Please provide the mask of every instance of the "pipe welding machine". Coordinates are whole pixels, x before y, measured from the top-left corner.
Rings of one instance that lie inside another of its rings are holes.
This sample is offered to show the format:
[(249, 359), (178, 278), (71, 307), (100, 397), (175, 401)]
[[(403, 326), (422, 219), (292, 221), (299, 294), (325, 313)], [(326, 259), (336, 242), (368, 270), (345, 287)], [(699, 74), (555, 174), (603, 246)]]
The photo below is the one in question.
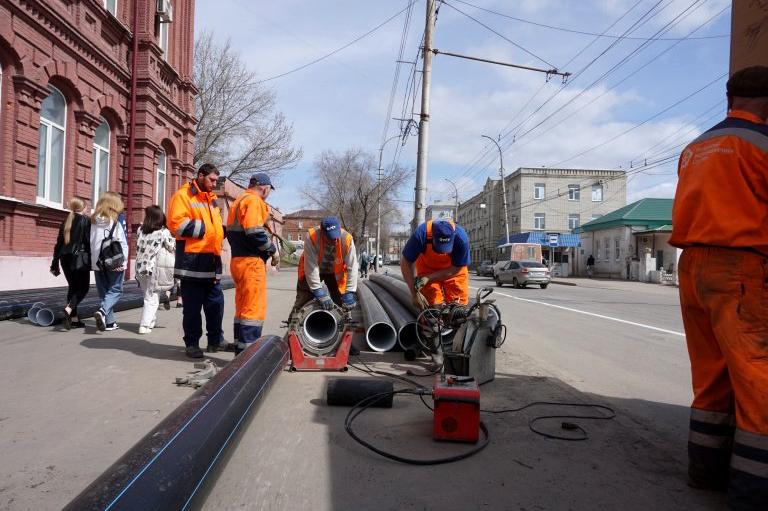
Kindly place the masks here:
[(288, 329), (287, 338), (289, 346), (291, 363), (290, 371), (346, 371), (350, 352), (352, 345), (354, 323), (351, 317), (351, 312), (335, 306), (330, 310), (325, 310), (317, 301), (311, 300), (287, 321)]

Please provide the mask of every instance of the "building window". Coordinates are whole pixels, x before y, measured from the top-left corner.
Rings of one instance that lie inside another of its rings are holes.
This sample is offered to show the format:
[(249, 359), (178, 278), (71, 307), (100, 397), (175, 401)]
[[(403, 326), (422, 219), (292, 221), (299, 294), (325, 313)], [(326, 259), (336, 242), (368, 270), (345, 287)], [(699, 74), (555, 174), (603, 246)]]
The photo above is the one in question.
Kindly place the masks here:
[(164, 60), (168, 61), (168, 48), (169, 34), (170, 24), (166, 22), (159, 21), (158, 34), (158, 44), (162, 52), (162, 56)]
[(166, 208), (166, 187), (167, 165), (167, 157), (165, 152), (161, 151), (158, 155), (156, 174), (156, 203), (164, 212)]
[(117, 0), (105, 0), (104, 2), (104, 6), (106, 10), (116, 17), (117, 15)]
[(545, 225), (545, 214), (543, 213), (535, 213), (534, 216), (534, 229), (537, 230), (543, 230), (546, 228)]
[(110, 129), (107, 121), (102, 118), (102, 122), (96, 130), (93, 143), (93, 162), (92, 166), (93, 186), (93, 204), (95, 205), (101, 195), (109, 189), (109, 163), (110, 155), (109, 151), (110, 143)]
[(66, 127), (66, 102), (62, 93), (53, 86), (49, 86), (50, 95), (42, 102), (39, 135), (38, 173), (37, 193), (38, 201), (61, 205), (63, 200), (64, 159)]
[(591, 195), (591, 200), (594, 202), (602, 202), (603, 200), (603, 189), (602, 185), (598, 184), (592, 186)]
[(595, 242), (595, 249), (596, 259), (600, 259), (600, 248), (601, 248), (599, 239), (596, 239)]
[(579, 201), (580, 199), (580, 186), (578, 185), (568, 185), (568, 200), (571, 201)]
[(615, 260), (620, 260), (620, 238), (615, 238), (614, 240)]
[(580, 215), (578, 214), (569, 214), (568, 221), (569, 229), (573, 230), (574, 229), (578, 228), (580, 224)]
[(603, 259), (607, 261), (608, 260), (610, 260), (610, 249), (609, 238), (605, 238), (604, 241), (604, 255)]
[(543, 183), (535, 183), (534, 186), (534, 199), (540, 200), (545, 198), (545, 184)]

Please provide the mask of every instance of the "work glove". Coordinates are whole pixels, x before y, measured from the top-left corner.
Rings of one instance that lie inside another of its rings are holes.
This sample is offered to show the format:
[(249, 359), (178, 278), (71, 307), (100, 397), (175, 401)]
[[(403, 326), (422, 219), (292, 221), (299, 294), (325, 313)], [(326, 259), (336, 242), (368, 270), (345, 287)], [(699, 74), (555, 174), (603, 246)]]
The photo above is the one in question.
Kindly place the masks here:
[(268, 249), (265, 250), (260, 252), (259, 257), (266, 263), (277, 251), (277, 249), (273, 242), (271, 243)]
[(414, 283), (414, 289), (418, 292), (429, 282), (429, 278), (423, 276), (421, 277), (417, 277)]
[(357, 304), (356, 292), (349, 291), (344, 293), (342, 296), (343, 309), (350, 310), (354, 309)]
[[(280, 255), (278, 250), (276, 249), (274, 253), (272, 253), (271, 258), (271, 266), (275, 267), (279, 265), (280, 259)], [(274, 243), (273, 246), (275, 246)]]
[(311, 291), (317, 301), (320, 303), (324, 310), (333, 310), (334, 304), (327, 292), (323, 288), (319, 288)]

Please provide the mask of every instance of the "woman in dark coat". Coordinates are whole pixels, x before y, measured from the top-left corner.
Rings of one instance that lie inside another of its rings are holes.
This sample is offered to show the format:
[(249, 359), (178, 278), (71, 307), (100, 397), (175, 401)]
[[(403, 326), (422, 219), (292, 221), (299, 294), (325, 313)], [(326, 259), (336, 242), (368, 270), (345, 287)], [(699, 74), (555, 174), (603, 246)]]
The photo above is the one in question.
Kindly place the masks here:
[(63, 326), (68, 330), (72, 327), (85, 327), (84, 323), (78, 318), (77, 307), (87, 294), (89, 289), (91, 264), (90, 259), (90, 218), (83, 214), (85, 202), (78, 198), (73, 198), (69, 203), (70, 214), (60, 228), (54, 251), (50, 270), (53, 275), (58, 276), (62, 270), (68, 283), (67, 304), (64, 308)]

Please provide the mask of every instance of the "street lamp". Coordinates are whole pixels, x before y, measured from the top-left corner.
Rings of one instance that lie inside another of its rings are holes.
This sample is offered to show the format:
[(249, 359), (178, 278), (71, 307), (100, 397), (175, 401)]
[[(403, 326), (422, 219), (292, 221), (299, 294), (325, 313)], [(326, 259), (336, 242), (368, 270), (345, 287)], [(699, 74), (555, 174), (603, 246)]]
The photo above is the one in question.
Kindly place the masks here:
[(400, 138), (400, 135), (396, 135), (389, 138), (383, 142), (379, 149), (378, 178), (378, 190), (377, 213), (377, 222), (376, 245), (376, 253), (374, 259), (375, 263), (375, 271), (378, 272), (379, 266), (380, 242), (381, 228), (381, 189), (383, 168), (382, 165), (383, 151), (386, 144), (392, 140)]
[(506, 191), (504, 175), (503, 170), (503, 153), (501, 148), (497, 141), (493, 138), (489, 136), (485, 135), (480, 135), (484, 138), (491, 140), (496, 146), (499, 152), (500, 160), (500, 166), (499, 171), (501, 179), (503, 199), (504, 218), (505, 224), (505, 244), (509, 244), (509, 234), (508, 213)]
[(447, 178), (443, 179), (448, 182), (453, 186), (454, 190), (455, 205), (454, 212), (454, 221), (457, 221), (458, 213), (458, 193), (456, 184), (451, 180)]

